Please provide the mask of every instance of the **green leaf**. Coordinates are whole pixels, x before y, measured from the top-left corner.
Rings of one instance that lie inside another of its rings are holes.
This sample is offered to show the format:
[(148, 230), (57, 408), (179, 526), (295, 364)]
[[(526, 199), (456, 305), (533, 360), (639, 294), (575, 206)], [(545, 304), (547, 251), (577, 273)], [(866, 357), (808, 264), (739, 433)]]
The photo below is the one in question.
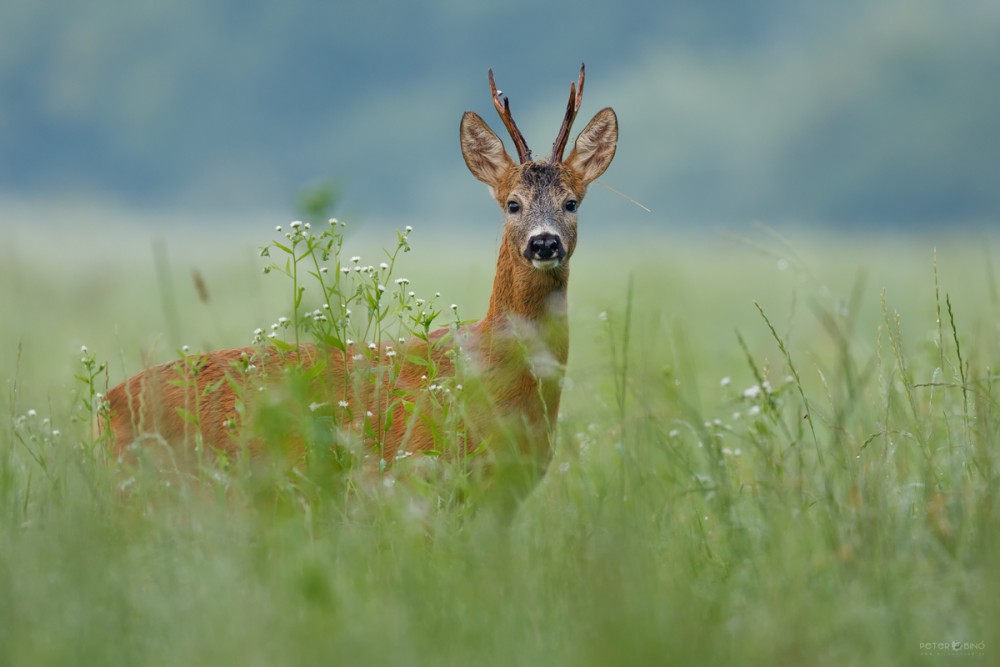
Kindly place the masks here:
[(199, 425), (199, 420), (198, 415), (194, 412), (180, 407), (175, 407), (176, 414), (185, 422), (194, 425)]
[(278, 338), (272, 338), (274, 339), (269, 339), (272, 345), (277, 349), (281, 351), (289, 351), (295, 349), (295, 345)]

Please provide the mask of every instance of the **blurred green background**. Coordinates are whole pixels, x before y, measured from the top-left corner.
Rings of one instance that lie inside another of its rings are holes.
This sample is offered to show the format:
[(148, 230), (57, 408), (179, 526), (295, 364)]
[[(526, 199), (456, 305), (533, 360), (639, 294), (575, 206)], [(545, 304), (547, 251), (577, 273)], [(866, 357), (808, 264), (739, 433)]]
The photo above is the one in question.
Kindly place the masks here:
[(69, 205), (76, 213), (116, 211), (131, 222), (164, 227), (184, 218), (221, 224), (250, 216), (287, 218), (295, 192), (321, 181), (339, 185), (343, 210), (368, 223), (456, 224), (495, 215), (492, 203), (468, 176), (458, 150), (458, 123), (463, 110), (475, 110), (497, 125), (488, 97), (486, 70), (492, 67), (532, 148), (543, 153), (554, 137), (579, 62), (589, 65), (582, 123), (602, 106), (614, 105), (622, 125), (619, 157), (603, 180), (649, 206), (651, 216), (602, 190), (588, 202), (588, 220), (614, 219), (616, 226), (715, 229), (758, 220), (859, 229), (929, 229), (945, 224), (990, 225), (1000, 212), (1000, 91), (995, 78), (1000, 58), (1000, 4), (990, 0), (848, 0), (808, 4), (792, 0), (677, 2), (627, 0), (611, 3), (581, 0), (481, 2), (265, 2), (222, 0), (158, 2), (11, 0), (0, 7), (0, 226), (14, 226), (44, 201), (44, 218)]

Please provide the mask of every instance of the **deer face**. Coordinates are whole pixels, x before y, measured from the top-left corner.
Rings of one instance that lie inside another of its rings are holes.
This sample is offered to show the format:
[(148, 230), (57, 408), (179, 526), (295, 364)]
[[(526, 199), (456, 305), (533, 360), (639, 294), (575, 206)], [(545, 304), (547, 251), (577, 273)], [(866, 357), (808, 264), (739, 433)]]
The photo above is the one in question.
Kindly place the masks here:
[(578, 138), (569, 156), (564, 160), (527, 160), (517, 165), (506, 152), (501, 141), (479, 116), (469, 111), (463, 117), (460, 131), (463, 155), (471, 173), (486, 184), (507, 218), (505, 235), (518, 249), (520, 256), (535, 269), (545, 271), (556, 269), (572, 255), (577, 240), (577, 211), (585, 195), (587, 186), (604, 172), (613, 158), (617, 140), (617, 119), (612, 109), (606, 107), (594, 117)]
[(563, 165), (538, 161), (525, 163), (509, 171), (506, 184), (495, 190), (494, 195), (506, 218), (506, 233), (525, 261), (541, 271), (555, 269), (572, 255), (577, 239), (577, 210), (585, 190), (570, 170)]

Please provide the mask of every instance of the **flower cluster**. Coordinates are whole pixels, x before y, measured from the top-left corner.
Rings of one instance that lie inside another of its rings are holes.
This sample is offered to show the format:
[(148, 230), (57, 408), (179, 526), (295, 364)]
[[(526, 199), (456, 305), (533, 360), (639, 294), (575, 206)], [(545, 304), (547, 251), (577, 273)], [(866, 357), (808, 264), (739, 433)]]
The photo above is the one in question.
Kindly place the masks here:
[[(265, 258), (279, 253), (285, 255), (285, 261), (269, 263), (264, 273), (279, 272), (293, 279), (295, 312), (272, 324), (269, 331), (259, 328), (254, 331), (253, 344), (279, 343), (286, 334), (298, 341), (303, 333), (346, 350), (352, 338), (374, 338), (379, 343), (389, 337), (404, 342), (410, 336), (426, 337), (440, 312), (431, 299), (420, 298), (409, 288), (409, 278), (392, 276), (399, 254), (410, 250), (409, 236), (414, 230), (409, 225), (399, 232), (395, 249), (386, 253), (386, 258), (376, 264), (365, 262), (359, 253), (341, 261), (344, 242), (344, 223), (331, 217), (329, 228), (315, 233), (308, 222), (293, 221), (285, 233), (280, 225), (276, 231), (283, 233), (286, 242), (275, 242), (260, 251)], [(299, 308), (310, 295), (319, 291), (322, 307)], [(352, 309), (364, 312), (359, 320), (351, 319)], [(388, 335), (387, 327), (396, 327), (397, 333)], [(306, 275), (315, 279), (307, 287)], [(396, 353), (390, 348), (387, 353), (390, 358)], [(393, 299), (390, 303), (385, 300), (391, 293)]]

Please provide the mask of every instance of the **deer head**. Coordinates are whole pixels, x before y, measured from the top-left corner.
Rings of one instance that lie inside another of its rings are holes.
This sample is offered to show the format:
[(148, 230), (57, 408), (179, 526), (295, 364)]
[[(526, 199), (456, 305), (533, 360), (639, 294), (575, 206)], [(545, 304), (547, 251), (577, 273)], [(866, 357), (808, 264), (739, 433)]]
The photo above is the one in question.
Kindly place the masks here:
[(614, 157), (618, 135), (616, 115), (610, 107), (598, 112), (580, 134), (568, 156), (564, 160), (563, 155), (572, 124), (581, 105), (585, 71), (582, 64), (578, 83), (571, 83), (567, 110), (550, 158), (533, 160), (528, 146), (512, 118), (508, 99), (497, 90), (491, 69), (489, 79), (493, 102), (514, 143), (519, 159), (518, 164), (509, 156), (499, 138), (479, 115), (467, 111), (462, 118), (460, 133), (463, 156), (469, 169), (476, 178), (487, 184), (506, 218), (504, 242), (516, 248), (519, 261), (537, 271), (550, 272), (566, 272), (566, 263), (574, 251), (577, 235), (577, 213), (589, 184), (603, 174)]

